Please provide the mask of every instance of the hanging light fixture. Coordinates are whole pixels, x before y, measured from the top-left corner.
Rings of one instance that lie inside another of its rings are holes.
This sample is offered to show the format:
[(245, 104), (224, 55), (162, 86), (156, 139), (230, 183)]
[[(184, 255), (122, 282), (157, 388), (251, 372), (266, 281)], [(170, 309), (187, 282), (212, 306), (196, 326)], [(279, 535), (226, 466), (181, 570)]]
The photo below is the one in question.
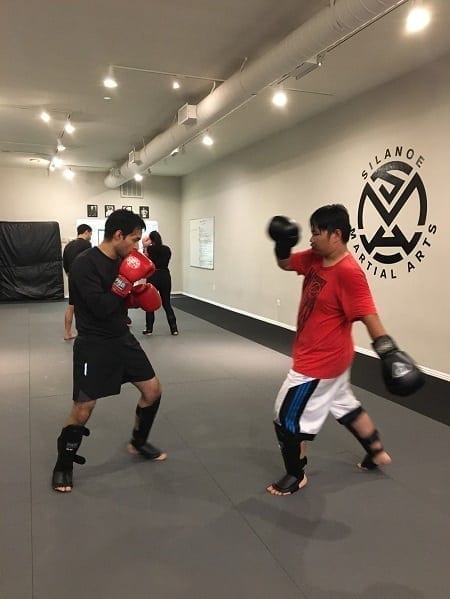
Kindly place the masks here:
[(63, 170), (63, 175), (66, 179), (71, 181), (75, 177), (75, 173), (73, 172), (71, 168), (67, 168)]
[(110, 66), (107, 74), (103, 81), (104, 88), (105, 87), (109, 89), (113, 89), (115, 88), (119, 85), (118, 84), (115, 78), (113, 68), (114, 67)]
[(75, 130), (75, 128), (72, 124), (70, 120), (70, 116), (72, 115), (68, 115), (66, 123), (64, 127), (64, 129), (68, 134), (72, 134)]
[(53, 165), (57, 168), (62, 168), (62, 167), (64, 164), (64, 162), (59, 156), (55, 155), (54, 157), (53, 155), (52, 161)]

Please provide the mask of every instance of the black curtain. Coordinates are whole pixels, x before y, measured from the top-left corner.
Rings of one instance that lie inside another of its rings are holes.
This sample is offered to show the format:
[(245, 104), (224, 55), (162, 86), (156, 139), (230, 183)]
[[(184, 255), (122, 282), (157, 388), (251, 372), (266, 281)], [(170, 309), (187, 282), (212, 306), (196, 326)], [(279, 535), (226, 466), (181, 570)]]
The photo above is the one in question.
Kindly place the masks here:
[(0, 221), (0, 301), (47, 300), (55, 300), (64, 298), (64, 291), (60, 229), (58, 222), (16, 222)]

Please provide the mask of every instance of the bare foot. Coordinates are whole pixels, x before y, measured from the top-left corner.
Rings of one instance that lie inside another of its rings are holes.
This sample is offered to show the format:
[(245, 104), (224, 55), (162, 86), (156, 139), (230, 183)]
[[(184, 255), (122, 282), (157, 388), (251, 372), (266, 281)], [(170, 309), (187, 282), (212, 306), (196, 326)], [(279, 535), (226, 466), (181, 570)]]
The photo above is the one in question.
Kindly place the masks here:
[[(273, 495), (280, 496), (284, 496), (289, 495), (295, 492), (296, 491), (288, 491), (284, 492), (280, 491), (276, 488), (275, 487), (276, 483), (272, 483), (274, 484), (269, 485), (266, 489), (267, 492)], [(305, 474), (303, 478), (298, 485), (298, 489), (300, 489), (306, 486), (308, 481), (306, 476)]]
[(68, 493), (72, 491), (72, 487), (67, 486), (65, 487), (55, 487), (54, 490), (58, 492), (64, 493)]
[[(166, 460), (167, 456), (167, 453), (161, 452), (153, 457), (151, 457), (151, 454), (147, 455), (138, 451), (132, 444), (128, 444), (127, 447), (127, 451), (131, 454), (137, 456), (141, 456), (152, 461), (162, 461)], [(157, 449), (152, 447), (151, 445), (152, 449)]]

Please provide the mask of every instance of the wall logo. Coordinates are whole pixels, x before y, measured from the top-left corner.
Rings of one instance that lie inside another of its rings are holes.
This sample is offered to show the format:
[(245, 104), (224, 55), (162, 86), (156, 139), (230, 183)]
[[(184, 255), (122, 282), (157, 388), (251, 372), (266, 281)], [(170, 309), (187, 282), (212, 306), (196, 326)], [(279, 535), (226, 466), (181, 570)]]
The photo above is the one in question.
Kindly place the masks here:
[(364, 269), (379, 278), (396, 279), (400, 274), (413, 272), (425, 259), (426, 253), (431, 246), (430, 238), (437, 233), (437, 225), (427, 223), (428, 204), (426, 190), (419, 172), (425, 160), (423, 156), (417, 154), (413, 148), (404, 149), (402, 145), (394, 148), (387, 148), (381, 158), (377, 156), (369, 164), (369, 170), (362, 170), (362, 177), (365, 182), (359, 201), (357, 216), (357, 227), (352, 229), (351, 238), (356, 256)]

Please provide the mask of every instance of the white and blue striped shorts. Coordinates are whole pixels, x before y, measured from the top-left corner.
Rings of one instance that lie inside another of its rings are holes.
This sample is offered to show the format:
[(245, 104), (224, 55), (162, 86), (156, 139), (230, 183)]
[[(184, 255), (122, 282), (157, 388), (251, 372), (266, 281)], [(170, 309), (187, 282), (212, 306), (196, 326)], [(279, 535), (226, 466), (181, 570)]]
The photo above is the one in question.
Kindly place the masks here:
[(298, 435), (304, 435), (311, 439), (319, 432), (329, 412), (338, 420), (361, 405), (354, 395), (350, 383), (350, 368), (336, 378), (328, 379), (315, 379), (297, 372), (291, 369), (288, 374), (280, 389), (275, 402), (275, 410), (274, 421), (293, 434)]

